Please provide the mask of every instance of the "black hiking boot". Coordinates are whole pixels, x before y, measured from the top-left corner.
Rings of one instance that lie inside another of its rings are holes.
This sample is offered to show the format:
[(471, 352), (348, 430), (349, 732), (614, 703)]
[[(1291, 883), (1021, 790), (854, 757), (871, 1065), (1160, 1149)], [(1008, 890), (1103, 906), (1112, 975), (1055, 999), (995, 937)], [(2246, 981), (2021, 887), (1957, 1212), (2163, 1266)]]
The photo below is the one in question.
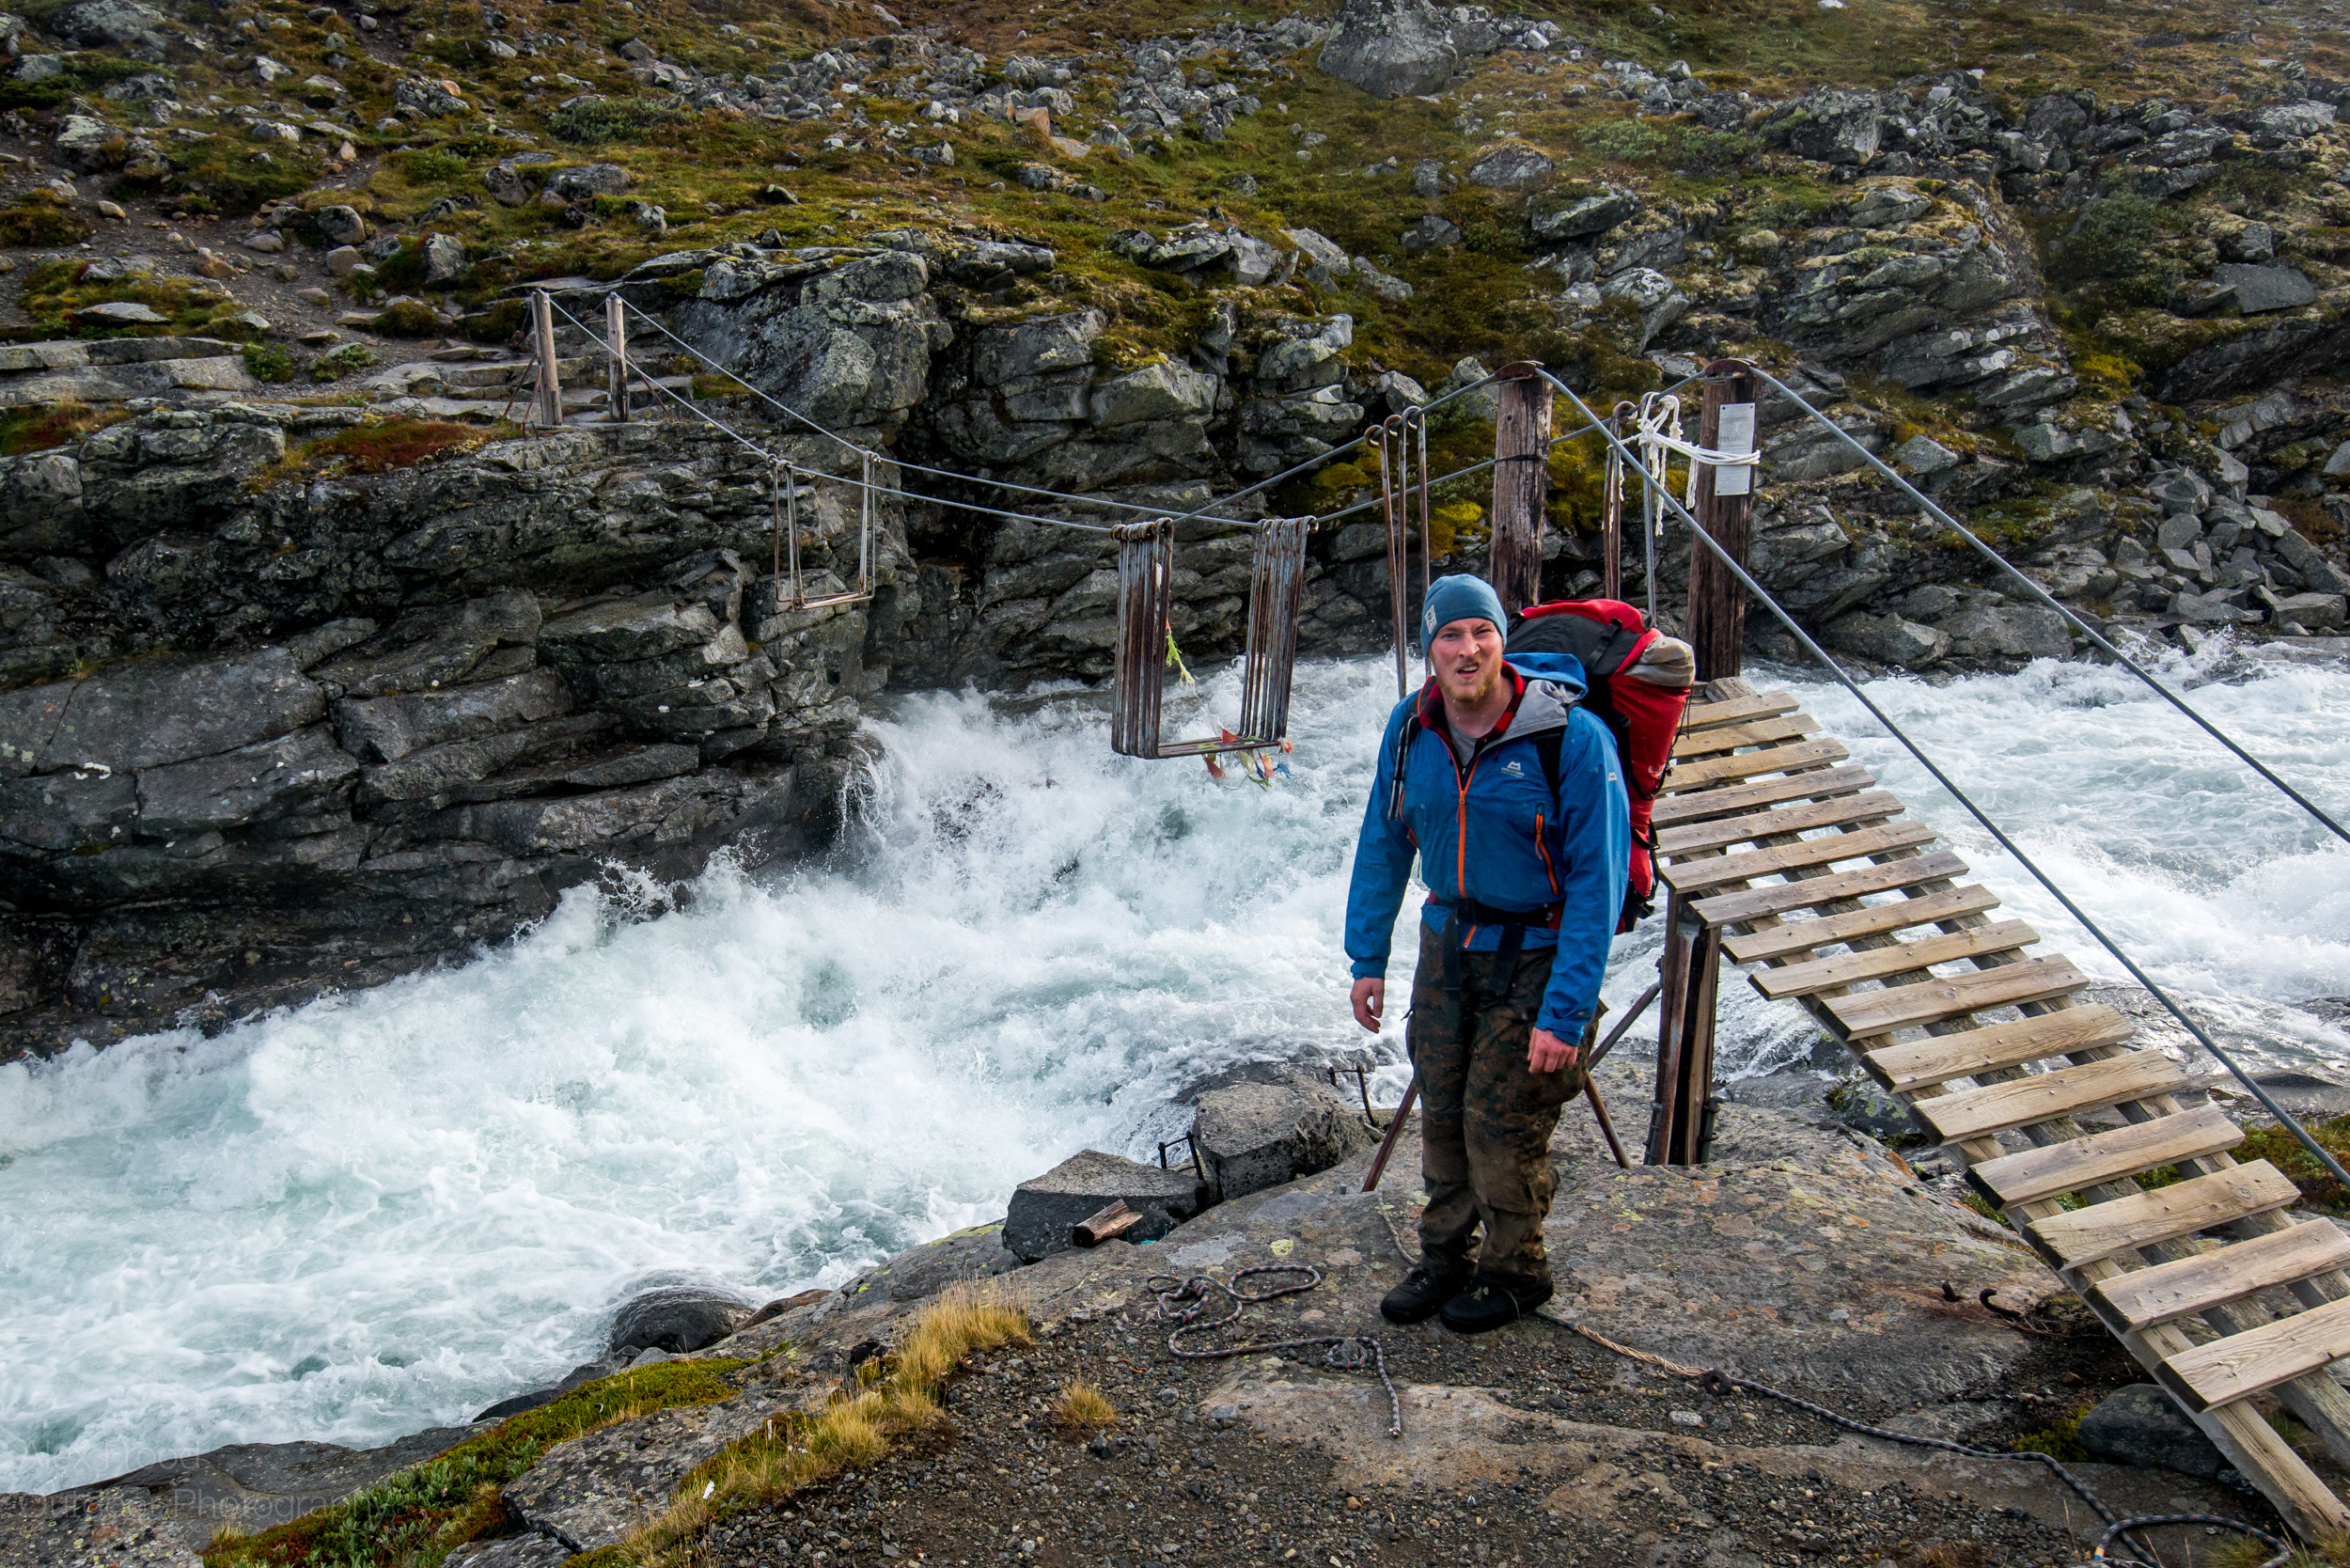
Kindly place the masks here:
[(1386, 1320), (1400, 1325), (1415, 1325), (1439, 1313), (1470, 1281), (1471, 1270), (1440, 1270), (1424, 1263), (1413, 1267), (1404, 1280), (1383, 1298), (1380, 1310)]
[(1464, 1289), (1442, 1308), (1442, 1321), (1447, 1327), (1463, 1334), (1478, 1334), (1499, 1328), (1530, 1313), (1553, 1296), (1552, 1280), (1506, 1277), (1480, 1271)]

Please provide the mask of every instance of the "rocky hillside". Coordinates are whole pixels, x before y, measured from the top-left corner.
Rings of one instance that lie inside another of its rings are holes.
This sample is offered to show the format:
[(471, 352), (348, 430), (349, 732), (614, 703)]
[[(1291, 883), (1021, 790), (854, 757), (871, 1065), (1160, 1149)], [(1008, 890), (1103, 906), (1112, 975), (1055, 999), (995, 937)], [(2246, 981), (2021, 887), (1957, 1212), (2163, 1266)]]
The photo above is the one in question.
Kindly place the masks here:
[[(76, 0), (1, 19), (0, 242), (8, 242), (0, 422), (0, 1057), (179, 1022), (209, 1027), (331, 984), (365, 983), (509, 931), (597, 874), (685, 875), (724, 844), (753, 861), (825, 837), (863, 705), (890, 686), (1102, 675), (1112, 624), (1108, 541), (1053, 522), (1187, 512), (1176, 635), (1193, 658), (1238, 648), (1252, 515), (1338, 512), (1376, 494), (1376, 465), (1352, 453), (1272, 490), (1239, 494), (1510, 359), (1541, 359), (1598, 404), (1679, 382), (1717, 353), (1763, 363), (2083, 610), (2138, 633), (2327, 638), (2344, 629), (2350, 250), (2349, 39), (2327, 7), (2174, 5), (2153, 33), (2138, 10), (1879, 2), (1438, 10), (1405, 0), (1241, 14), (1166, 6), (972, 14), (969, 6), (610, 4), (202, 7)], [(1872, 664), (1948, 670), (2072, 652), (2061, 619), (1984, 583), (1977, 562), (1825, 431), (1767, 401), (1754, 557), (1764, 581), (1834, 644)], [(611, 292), (637, 308), (644, 386), (620, 424), (587, 335), (560, 329), (567, 428), (523, 431), (525, 294), (535, 286), (598, 330)], [(1314, 535), (1304, 646), (1324, 653), (1383, 645), (1382, 536), (1357, 513)], [(796, 463), (814, 590), (855, 577), (858, 447), (879, 455), (872, 599), (781, 614), (769, 457)], [(1597, 585), (1600, 463), (1586, 440), (1552, 460), (1545, 588)], [(1437, 492), (1439, 568), (1481, 564), (1488, 493), (1480, 475)], [(1449, 402), (1432, 435), (1440, 473), (1491, 453), (1490, 391)], [(758, 388), (838, 433), (777, 427)]]

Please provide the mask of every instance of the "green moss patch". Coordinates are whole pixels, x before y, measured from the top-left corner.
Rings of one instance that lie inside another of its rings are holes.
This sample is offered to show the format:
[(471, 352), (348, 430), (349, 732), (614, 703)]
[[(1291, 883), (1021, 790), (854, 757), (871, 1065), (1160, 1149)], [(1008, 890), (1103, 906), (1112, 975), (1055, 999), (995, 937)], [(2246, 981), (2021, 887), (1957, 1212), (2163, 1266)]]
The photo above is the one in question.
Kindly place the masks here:
[[(2245, 1145), (2237, 1152), (2238, 1159), (2264, 1158), (2294, 1181), (2310, 1208), (2350, 1214), (2350, 1195), (2290, 1132), (2279, 1125), (2248, 1127)], [(2335, 1158), (2350, 1167), (2350, 1115), (2307, 1124), (2311, 1137)]]
[(223, 1536), (203, 1554), (204, 1568), (435, 1568), (453, 1548), (506, 1528), (498, 1489), (528, 1469), (551, 1448), (572, 1437), (668, 1408), (714, 1403), (738, 1392), (723, 1375), (749, 1363), (740, 1359), (659, 1363), (588, 1384), (537, 1410), (523, 1413), (432, 1460), (402, 1471), (342, 1502), (255, 1535)]
[[(202, 334), (243, 311), (243, 305), (204, 280), (152, 276), (145, 274), (102, 280), (89, 279), (90, 261), (60, 260), (35, 269), (27, 277), (20, 299), (39, 336), (72, 336), (97, 337)], [(78, 311), (103, 303), (133, 303), (146, 306), (165, 319), (162, 323), (127, 326), (89, 326), (77, 320)]]

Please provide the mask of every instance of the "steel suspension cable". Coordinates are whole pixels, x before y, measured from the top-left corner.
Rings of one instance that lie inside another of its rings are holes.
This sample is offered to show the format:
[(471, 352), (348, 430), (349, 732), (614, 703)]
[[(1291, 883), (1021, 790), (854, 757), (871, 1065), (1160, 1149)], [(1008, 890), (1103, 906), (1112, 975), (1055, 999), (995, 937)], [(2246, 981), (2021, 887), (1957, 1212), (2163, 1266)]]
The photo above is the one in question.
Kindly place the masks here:
[[(1878, 722), (2030, 875), (2275, 1118), (2336, 1181), (2350, 1188), (2350, 1172), (2256, 1081), (2095, 921), (1911, 738), (1720, 543), (1709, 535), (1659, 480), (1660, 499), (1689, 525), (1693, 540), (1701, 542), (1715, 557)], [(1638, 463), (1612, 431), (1606, 431), (1590, 409), (1565, 384), (1545, 370), (1542, 374), (1578, 409), (1635, 467)]]
[[(1112, 525), (1026, 513), (927, 494), (913, 497), (926, 503), (989, 515), (1010, 521), (1019, 521), (1100, 533), (1112, 532)], [(760, 456), (763, 463), (776, 463), (776, 455), (690, 400), (647, 378), (646, 384), (697, 417)], [(908, 494), (895, 487), (828, 474), (820, 476), (830, 482), (859, 490), (869, 489), (904, 494)], [(591, 345), (609, 352), (609, 346), (570, 312), (551, 303), (552, 309), (580, 330)], [(877, 456), (841, 438), (833, 436), (862, 458)], [(810, 478), (820, 477), (809, 469)]]
[(1847, 431), (1830, 420), (1766, 369), (1754, 366), (1752, 371), (1818, 423), (1828, 429), (1883, 475), (1892, 479), (1935, 519), (1960, 534), (1974, 549), (2019, 582), (2032, 598), (2061, 615), (2069, 623), (2337, 837), (2350, 843), (2350, 829), (2274, 772), (2150, 672), (2121, 651), (2096, 626), (2068, 607), (1907, 480)]
[[(1070, 504), (1115, 510), (1155, 518), (1167, 515), (1167, 509), (1097, 496), (1081, 495), (937, 467), (893, 456), (892, 461), (903, 471), (1063, 501)], [(855, 451), (863, 448), (782, 400), (734, 374), (683, 339), (656, 318), (633, 306), (626, 306), (636, 317), (704, 365), (737, 381), (756, 397), (823, 436)], [(1300, 464), (1214, 500), (1208, 507), (1174, 517), (1177, 524), (1205, 516), (1240, 498), (1269, 488), (1335, 459), (1363, 444), (1367, 431)], [(1424, 412), (1493, 384), (1498, 377), (1492, 376), (1453, 389), (1420, 406)], [(1246, 519), (1218, 519), (1254, 527)]]

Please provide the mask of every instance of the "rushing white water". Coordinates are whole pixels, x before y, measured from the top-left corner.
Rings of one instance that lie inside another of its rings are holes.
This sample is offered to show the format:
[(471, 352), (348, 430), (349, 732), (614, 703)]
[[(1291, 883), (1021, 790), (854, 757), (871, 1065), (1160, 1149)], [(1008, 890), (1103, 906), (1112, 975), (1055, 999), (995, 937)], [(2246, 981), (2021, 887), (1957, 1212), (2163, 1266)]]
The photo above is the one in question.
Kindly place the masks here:
[[(223, 1443), (314, 1437), (361, 1445), (455, 1419), (594, 1356), (610, 1307), (646, 1283), (690, 1278), (760, 1296), (844, 1278), (887, 1252), (999, 1214), (1011, 1184), (1087, 1145), (1148, 1156), (1183, 1120), (1172, 1097), (1204, 1074), (1248, 1059), (1357, 1051), (1339, 940), (1347, 865), (1392, 675), (1375, 659), (1301, 671), (1292, 774), (1271, 789), (1210, 783), (1198, 766), (1110, 758), (1098, 697), (1069, 690), (996, 702), (972, 695), (911, 698), (872, 733), (876, 760), (842, 850), (824, 863), (754, 876), (714, 869), (672, 910), (647, 889), (574, 893), (537, 930), (466, 964), (248, 1023), (215, 1039), (163, 1034), (0, 1074), (0, 1489), (48, 1490)], [(2021, 676), (1872, 689), (2142, 960), (2276, 1059), (2344, 1066), (2350, 1038), (2280, 1004), (2350, 988), (2350, 855), (2112, 671), (2043, 666)], [(2350, 674), (2265, 666), (2194, 698), (2334, 810), (2350, 810)], [(2092, 967), (2119, 972), (1835, 689), (1797, 682), (1799, 696), (1971, 858), (2015, 912)], [(1758, 1073), (1804, 1055), (1813, 1035), (1801, 1014), (1726, 982), (1725, 1068)], [(1653, 974), (1654, 926), (1620, 943), (1606, 995), (1621, 1006)], [(1236, 705), (1230, 671), (1192, 700), (1189, 724)], [(1391, 979), (1402, 984), (1415, 947), (1405, 920)], [(1373, 1049), (1395, 1062), (1399, 1024)]]

